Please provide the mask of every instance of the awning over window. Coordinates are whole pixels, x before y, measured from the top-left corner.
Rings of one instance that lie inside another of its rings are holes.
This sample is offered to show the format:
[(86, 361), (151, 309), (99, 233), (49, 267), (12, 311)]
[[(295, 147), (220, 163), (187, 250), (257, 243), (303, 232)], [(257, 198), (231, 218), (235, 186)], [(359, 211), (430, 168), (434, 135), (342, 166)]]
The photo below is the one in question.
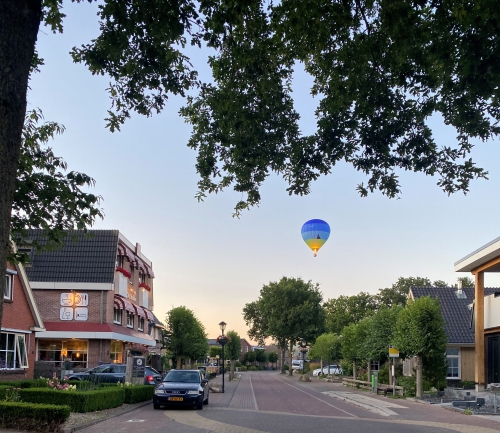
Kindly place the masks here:
[(130, 261), (136, 261), (134, 252), (125, 245), (124, 244), (119, 242), (118, 245), (118, 252), (125, 257)]
[(144, 264), (146, 269), (145, 268), (146, 273), (150, 278), (154, 278), (154, 273), (152, 269), (146, 264)]
[(133, 306), (134, 306), (135, 311), (138, 316), (146, 318), (146, 315), (143, 308), (134, 304)]
[(137, 312), (136, 311), (133, 304), (127, 299), (119, 295), (115, 295), (114, 302), (116, 308), (123, 309), (130, 312), (135, 314)]
[(154, 321), (154, 316), (152, 312), (145, 308), (143, 308), (144, 312), (146, 313), (146, 317), (148, 320), (149, 321)]

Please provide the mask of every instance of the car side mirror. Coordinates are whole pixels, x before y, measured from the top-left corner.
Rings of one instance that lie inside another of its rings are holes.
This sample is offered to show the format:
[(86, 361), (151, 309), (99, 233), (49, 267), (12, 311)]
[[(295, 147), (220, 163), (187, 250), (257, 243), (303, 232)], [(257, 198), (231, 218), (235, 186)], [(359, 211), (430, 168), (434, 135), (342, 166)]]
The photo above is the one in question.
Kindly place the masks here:
[(201, 382), (204, 386), (206, 383), (208, 383), (208, 380), (206, 379), (202, 379)]

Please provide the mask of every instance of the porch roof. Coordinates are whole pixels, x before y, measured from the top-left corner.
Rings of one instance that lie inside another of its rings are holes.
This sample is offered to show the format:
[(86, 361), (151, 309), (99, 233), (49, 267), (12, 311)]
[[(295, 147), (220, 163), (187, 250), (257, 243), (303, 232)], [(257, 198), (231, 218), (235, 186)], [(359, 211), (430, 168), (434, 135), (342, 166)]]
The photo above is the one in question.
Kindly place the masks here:
[[(467, 255), (463, 258), (454, 263), (454, 268), (455, 272), (470, 272), (487, 264), (493, 260), (500, 257), (500, 236), (485, 245)], [(484, 269), (484, 272), (500, 272), (500, 263), (497, 263)]]

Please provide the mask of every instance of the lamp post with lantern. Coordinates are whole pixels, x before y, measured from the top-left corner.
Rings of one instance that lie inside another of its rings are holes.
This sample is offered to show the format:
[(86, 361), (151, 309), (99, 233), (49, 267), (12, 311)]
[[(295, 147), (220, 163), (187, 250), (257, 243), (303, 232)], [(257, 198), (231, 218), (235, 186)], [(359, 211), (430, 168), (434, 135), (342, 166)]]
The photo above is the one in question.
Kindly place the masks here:
[(219, 323), (219, 324), (222, 334), (217, 338), (217, 342), (222, 346), (221, 356), (222, 354), (222, 393), (224, 393), (225, 381), (224, 383), (225, 370), (224, 349), (225, 344), (228, 342), (227, 336), (224, 335), (224, 331), (226, 327), (226, 323), (223, 321)]
[(302, 370), (302, 374), (304, 374), (305, 360), (306, 355), (307, 351), (307, 344), (306, 340), (302, 339), (300, 342), (300, 351), (302, 354), (303, 366)]

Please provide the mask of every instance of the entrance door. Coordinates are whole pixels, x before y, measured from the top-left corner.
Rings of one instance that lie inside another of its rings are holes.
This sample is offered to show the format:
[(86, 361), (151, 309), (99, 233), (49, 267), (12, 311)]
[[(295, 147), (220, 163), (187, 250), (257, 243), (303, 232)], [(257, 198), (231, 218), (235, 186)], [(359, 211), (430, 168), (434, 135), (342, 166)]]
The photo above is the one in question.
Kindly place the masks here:
[(488, 338), (488, 383), (500, 383), (500, 365), (499, 342), (499, 336), (495, 337)]

